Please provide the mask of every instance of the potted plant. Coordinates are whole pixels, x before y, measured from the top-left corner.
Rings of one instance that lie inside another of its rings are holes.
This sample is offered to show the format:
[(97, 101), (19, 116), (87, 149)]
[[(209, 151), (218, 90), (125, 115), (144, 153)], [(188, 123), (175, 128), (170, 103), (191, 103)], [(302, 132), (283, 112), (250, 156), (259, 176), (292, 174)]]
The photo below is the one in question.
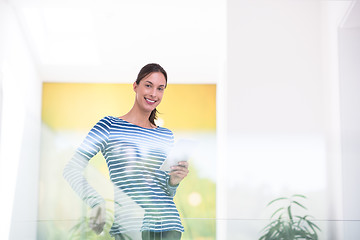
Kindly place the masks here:
[(308, 239), (317, 240), (318, 236), (317, 231), (321, 231), (320, 228), (310, 219), (314, 219), (309, 215), (300, 216), (298, 215), (293, 215), (293, 209), (296, 207), (304, 210), (308, 210), (304, 205), (299, 202), (299, 199), (307, 199), (304, 195), (295, 194), (289, 198), (285, 197), (278, 198), (271, 201), (267, 206), (269, 206), (279, 202), (284, 203), (282, 207), (278, 208), (271, 216), (269, 224), (262, 230), (263, 234), (258, 240), (283, 240), (304, 239)]

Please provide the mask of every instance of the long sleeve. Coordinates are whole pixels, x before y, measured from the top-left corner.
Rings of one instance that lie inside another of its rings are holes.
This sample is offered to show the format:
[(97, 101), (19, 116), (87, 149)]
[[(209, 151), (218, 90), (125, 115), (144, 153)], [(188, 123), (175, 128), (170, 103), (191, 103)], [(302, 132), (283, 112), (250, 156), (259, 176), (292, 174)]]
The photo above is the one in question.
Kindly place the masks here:
[(166, 186), (166, 190), (168, 195), (172, 197), (174, 197), (176, 193), (177, 188), (179, 185), (179, 184), (175, 186), (171, 186), (170, 183), (170, 176), (169, 176), (165, 179), (167, 179), (166, 182), (167, 183)]
[(90, 131), (84, 140), (71, 159), (66, 165), (63, 171), (63, 175), (73, 189), (85, 203), (91, 207), (93, 207), (103, 202), (104, 200), (90, 185), (84, 176), (83, 173), (89, 162), (89, 160), (99, 152), (105, 149), (110, 133), (111, 121), (109, 117), (105, 117), (98, 122)]
[[(170, 183), (170, 177), (167, 173), (165, 176), (165, 182), (166, 182), (165, 186), (165, 190), (166, 194), (172, 197), (174, 197), (176, 193), (177, 187), (178, 189), (179, 184), (175, 186), (171, 186)], [(167, 151), (167, 155), (168, 155), (172, 147), (173, 149), (174, 145), (174, 137), (173, 133), (169, 130), (171, 137), (169, 141), (169, 149)]]

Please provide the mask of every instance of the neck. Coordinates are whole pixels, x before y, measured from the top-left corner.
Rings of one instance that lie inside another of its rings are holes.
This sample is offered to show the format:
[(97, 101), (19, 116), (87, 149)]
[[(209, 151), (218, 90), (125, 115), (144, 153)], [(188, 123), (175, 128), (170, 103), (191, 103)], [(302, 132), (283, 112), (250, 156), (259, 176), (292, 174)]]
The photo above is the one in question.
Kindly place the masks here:
[(122, 119), (139, 126), (146, 128), (152, 128), (156, 127), (154, 125), (150, 123), (149, 118), (151, 112), (146, 112), (142, 111), (134, 106), (133, 107), (128, 113), (123, 116), (119, 117)]

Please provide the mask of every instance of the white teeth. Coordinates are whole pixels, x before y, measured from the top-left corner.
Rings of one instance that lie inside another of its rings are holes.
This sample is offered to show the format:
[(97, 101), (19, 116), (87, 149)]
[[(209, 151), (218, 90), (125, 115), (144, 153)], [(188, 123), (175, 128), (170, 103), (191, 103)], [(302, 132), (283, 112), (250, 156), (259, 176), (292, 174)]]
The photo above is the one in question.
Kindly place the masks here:
[(154, 103), (156, 101), (150, 100), (146, 98), (146, 100), (152, 103)]

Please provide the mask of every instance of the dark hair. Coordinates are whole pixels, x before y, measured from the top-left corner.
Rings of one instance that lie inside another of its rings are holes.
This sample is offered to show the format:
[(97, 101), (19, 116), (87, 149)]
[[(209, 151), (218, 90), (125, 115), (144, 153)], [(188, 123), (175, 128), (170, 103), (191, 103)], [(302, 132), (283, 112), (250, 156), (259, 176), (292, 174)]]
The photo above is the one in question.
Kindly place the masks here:
[[(167, 74), (165, 70), (158, 64), (154, 63), (150, 63), (150, 64), (145, 65), (140, 71), (138, 75), (136, 80), (136, 84), (139, 84), (141, 80), (148, 76), (150, 74), (155, 72), (159, 72), (163, 74), (165, 78), (167, 85)], [(158, 112), (156, 108), (150, 113), (149, 120), (154, 126), (155, 124), (156, 126), (155, 121), (157, 118), (157, 114)]]

